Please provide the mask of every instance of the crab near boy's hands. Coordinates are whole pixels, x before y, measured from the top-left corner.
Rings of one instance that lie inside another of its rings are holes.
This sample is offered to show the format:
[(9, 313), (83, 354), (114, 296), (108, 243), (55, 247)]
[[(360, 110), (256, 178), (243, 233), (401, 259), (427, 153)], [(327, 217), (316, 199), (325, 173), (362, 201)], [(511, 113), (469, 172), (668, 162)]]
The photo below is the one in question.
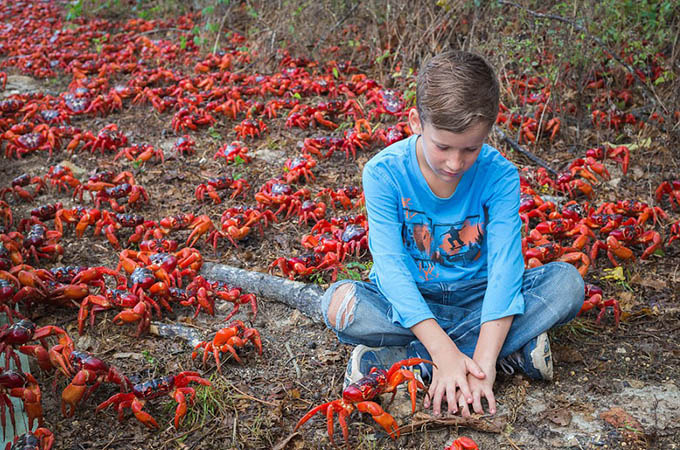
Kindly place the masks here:
[[(474, 360), (459, 351), (451, 340), (451, 346), (448, 350), (432, 356), (433, 361), (436, 365), (433, 369), (432, 380), (424, 404), (426, 409), (431, 405), (435, 416), (440, 414), (442, 400), (446, 398), (448, 413), (455, 413), (459, 410), (457, 400), (459, 392), (463, 403), (472, 403), (474, 398), (470, 383), (470, 379), (481, 380), (486, 377), (484, 373)], [(476, 394), (479, 395), (479, 389)]]

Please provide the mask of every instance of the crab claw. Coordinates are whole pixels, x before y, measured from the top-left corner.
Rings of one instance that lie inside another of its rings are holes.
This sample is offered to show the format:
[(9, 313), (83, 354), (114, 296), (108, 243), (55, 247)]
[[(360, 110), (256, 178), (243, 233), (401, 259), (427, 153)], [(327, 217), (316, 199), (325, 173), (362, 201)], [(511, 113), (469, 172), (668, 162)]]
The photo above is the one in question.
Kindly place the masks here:
[(370, 413), (375, 421), (382, 426), (389, 435), (394, 439), (399, 436), (400, 433), (397, 424), (393, 417), (382, 409), (378, 404), (371, 401), (356, 403), (355, 406), (360, 412), (366, 412)]

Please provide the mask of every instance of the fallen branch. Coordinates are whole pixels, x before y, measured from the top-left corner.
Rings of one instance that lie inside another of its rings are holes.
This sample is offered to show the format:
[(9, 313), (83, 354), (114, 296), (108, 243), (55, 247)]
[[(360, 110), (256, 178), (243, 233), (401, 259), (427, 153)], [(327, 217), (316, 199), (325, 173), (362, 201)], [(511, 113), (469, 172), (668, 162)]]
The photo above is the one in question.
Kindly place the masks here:
[(166, 338), (173, 338), (178, 337), (186, 341), (193, 348), (205, 339), (202, 333), (195, 329), (179, 324), (171, 324), (159, 322), (152, 322), (152, 323), (149, 329), (149, 333), (155, 335)]
[(509, 137), (498, 127), (494, 126), (494, 131), (498, 134), (501, 139), (506, 142), (516, 151), (520, 153), (528, 158), (535, 163), (539, 165), (547, 170), (553, 175), (557, 175), (557, 171), (548, 165), (548, 163), (536, 155), (520, 146), (516, 141)]
[(436, 417), (421, 411), (414, 413), (411, 423), (401, 426), (398, 431), (402, 434), (409, 434), (419, 432), (423, 427), (430, 426), (440, 427), (447, 426), (465, 427), (480, 431), (494, 433), (501, 433), (507, 424), (507, 420), (505, 416), (501, 416), (490, 418), (486, 418), (475, 416), (465, 418), (461, 416)]
[(283, 303), (298, 310), (317, 323), (323, 323), (320, 305), (321, 297), (325, 291), (317, 285), (298, 282), (264, 273), (245, 270), (225, 265), (205, 262), (202, 267), (201, 275), (208, 279), (220, 280), (237, 286), (250, 293)]

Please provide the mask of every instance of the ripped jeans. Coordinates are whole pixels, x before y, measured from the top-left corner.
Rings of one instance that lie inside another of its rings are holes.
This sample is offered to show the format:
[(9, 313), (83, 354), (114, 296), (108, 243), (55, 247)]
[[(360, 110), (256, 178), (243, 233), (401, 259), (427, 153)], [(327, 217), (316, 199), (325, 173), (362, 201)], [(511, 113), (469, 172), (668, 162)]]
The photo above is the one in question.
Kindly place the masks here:
[[(326, 325), (336, 333), (340, 342), (354, 345), (363, 344), (370, 347), (393, 346), (407, 346), (407, 355), (430, 359), (429, 353), (411, 331), (391, 321), (391, 304), (381, 293), (374, 283), (349, 280), (341, 280), (330, 286), (322, 297), (321, 309)], [(577, 315), (584, 302), (584, 281), (574, 266), (563, 262), (553, 262), (524, 272), (522, 291), (525, 301), (525, 314), (515, 316), (498, 358), (502, 359), (521, 348), (532, 339), (555, 326), (567, 323)], [(440, 326), (446, 331), (461, 352), (472, 358), (480, 331), (481, 308), (487, 282), (486, 278), (443, 283), (433, 282), (418, 284), (418, 288), (426, 301)], [(331, 298), (337, 288), (347, 283), (354, 284), (347, 291), (334, 319), (335, 327), (330, 324), (328, 314)]]

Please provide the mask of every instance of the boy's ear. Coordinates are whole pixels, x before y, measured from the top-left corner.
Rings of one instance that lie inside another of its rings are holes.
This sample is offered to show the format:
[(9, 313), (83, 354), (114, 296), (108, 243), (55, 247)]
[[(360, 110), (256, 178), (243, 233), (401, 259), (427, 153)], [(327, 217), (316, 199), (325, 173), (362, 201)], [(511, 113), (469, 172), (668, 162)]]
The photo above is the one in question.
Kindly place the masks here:
[(418, 113), (416, 108), (412, 108), (409, 112), (408, 119), (409, 125), (411, 129), (414, 134), (422, 134), (422, 130), (421, 121)]

